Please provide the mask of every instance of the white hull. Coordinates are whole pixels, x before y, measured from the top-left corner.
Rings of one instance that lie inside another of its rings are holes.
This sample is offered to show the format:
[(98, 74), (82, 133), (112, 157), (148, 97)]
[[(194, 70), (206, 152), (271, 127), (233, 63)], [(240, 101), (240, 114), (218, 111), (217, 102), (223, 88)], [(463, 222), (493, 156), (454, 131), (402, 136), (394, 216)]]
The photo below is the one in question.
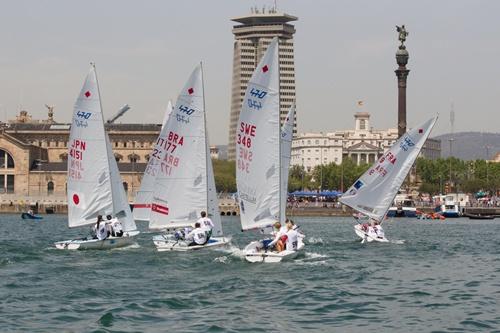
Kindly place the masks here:
[(74, 250), (109, 249), (122, 247), (130, 245), (134, 243), (133, 237), (137, 236), (141, 232), (137, 231), (131, 231), (126, 233), (121, 237), (109, 237), (104, 240), (92, 239), (79, 239), (56, 242), (54, 245), (57, 249), (66, 250)]
[(372, 241), (381, 242), (388, 242), (387, 238), (383, 237), (384, 238), (377, 237), (376, 235), (363, 231), (362, 228), (361, 224), (358, 224), (354, 226), (354, 228), (356, 235), (362, 239), (362, 242), (374, 242)]
[(170, 251), (174, 251), (183, 252), (203, 249), (208, 248), (217, 248), (226, 246), (231, 242), (231, 237), (211, 237), (206, 245), (202, 245), (188, 246), (188, 242), (180, 240), (176, 240), (171, 234), (164, 234), (162, 235), (158, 235), (153, 237), (153, 241), (156, 247), (159, 252)]
[(295, 251), (286, 250), (279, 252), (268, 250), (264, 250), (264, 248), (262, 240), (258, 241), (254, 241), (247, 245), (244, 250), (245, 255), (245, 259), (249, 262), (256, 263), (275, 263), (280, 262), (284, 260), (290, 260), (296, 258), (303, 249), (305, 245), (300, 237), (299, 237), (297, 250)]

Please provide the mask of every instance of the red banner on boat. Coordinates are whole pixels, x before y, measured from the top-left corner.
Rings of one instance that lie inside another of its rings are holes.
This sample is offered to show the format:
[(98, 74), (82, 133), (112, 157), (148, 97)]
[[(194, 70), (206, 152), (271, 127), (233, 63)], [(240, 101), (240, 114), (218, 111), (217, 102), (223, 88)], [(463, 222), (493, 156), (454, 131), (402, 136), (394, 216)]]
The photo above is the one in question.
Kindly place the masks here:
[(168, 207), (155, 204), (152, 204), (152, 208), (151, 206), (152, 211), (156, 212), (161, 214), (168, 215), (169, 210)]

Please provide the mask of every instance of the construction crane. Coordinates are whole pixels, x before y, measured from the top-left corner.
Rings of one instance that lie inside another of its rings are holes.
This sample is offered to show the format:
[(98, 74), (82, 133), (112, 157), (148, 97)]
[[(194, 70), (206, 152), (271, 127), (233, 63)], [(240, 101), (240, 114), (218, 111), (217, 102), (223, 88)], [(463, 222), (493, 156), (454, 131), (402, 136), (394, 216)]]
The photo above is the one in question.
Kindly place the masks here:
[(107, 120), (107, 123), (110, 124), (114, 123), (117, 119), (124, 115), (130, 108), (131, 107), (127, 104), (124, 104), (113, 117)]

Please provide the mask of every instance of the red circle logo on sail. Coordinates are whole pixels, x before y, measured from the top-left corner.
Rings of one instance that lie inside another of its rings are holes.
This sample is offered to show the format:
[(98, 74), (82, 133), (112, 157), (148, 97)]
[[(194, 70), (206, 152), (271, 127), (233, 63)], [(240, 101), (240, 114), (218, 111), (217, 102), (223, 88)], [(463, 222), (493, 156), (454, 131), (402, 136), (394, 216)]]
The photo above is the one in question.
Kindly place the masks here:
[(73, 201), (75, 205), (78, 205), (80, 201), (79, 196), (76, 194), (74, 194), (73, 197)]

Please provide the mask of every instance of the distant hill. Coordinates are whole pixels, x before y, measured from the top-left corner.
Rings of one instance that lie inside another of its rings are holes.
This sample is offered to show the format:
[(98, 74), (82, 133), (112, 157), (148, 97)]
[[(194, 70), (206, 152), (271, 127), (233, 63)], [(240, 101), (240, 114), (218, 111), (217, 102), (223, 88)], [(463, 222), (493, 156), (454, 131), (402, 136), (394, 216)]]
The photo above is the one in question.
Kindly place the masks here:
[(444, 134), (433, 138), (436, 139), (441, 140), (441, 157), (446, 158), (450, 156), (450, 143), (449, 139), (453, 138), (452, 147), (452, 156), (465, 160), (486, 159), (493, 159), (496, 154), (500, 152), (500, 133), (465, 132), (458, 132), (460, 133), (448, 134)]

